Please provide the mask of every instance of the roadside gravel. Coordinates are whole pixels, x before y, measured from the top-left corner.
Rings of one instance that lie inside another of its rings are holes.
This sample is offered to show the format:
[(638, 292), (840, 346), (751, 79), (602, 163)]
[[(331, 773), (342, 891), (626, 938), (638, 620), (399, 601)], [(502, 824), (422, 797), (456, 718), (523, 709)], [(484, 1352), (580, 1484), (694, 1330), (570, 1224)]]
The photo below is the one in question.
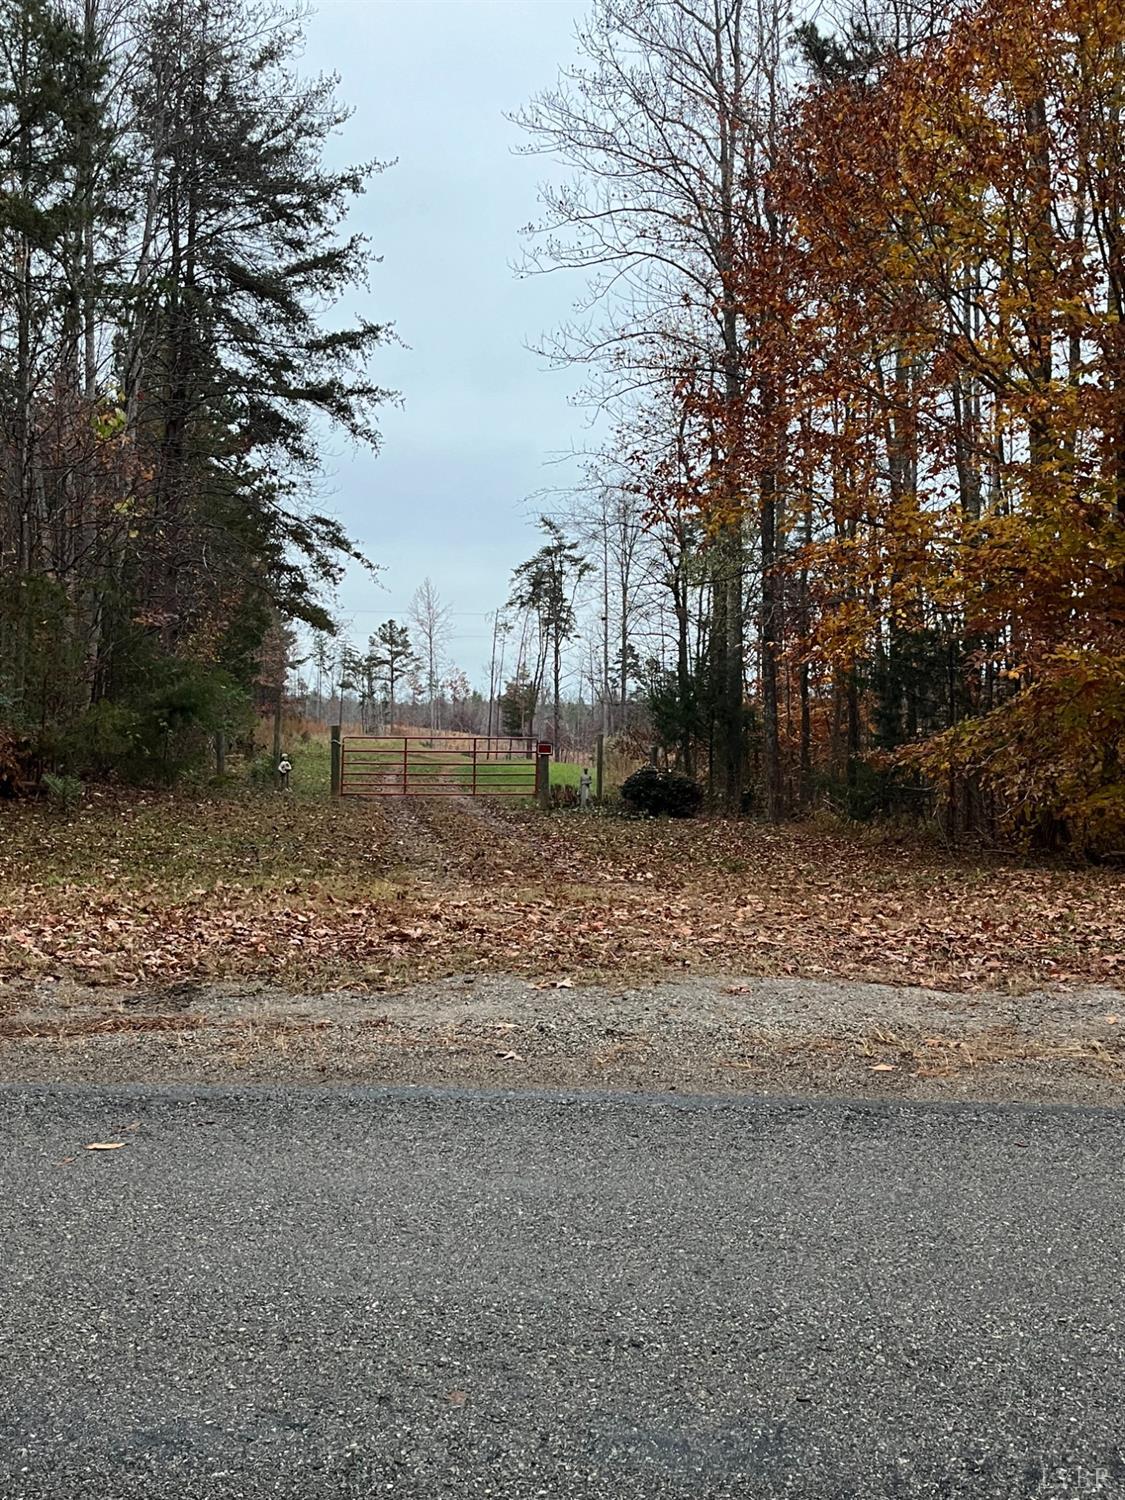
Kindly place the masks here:
[(388, 992), (342, 990), (299, 996), (262, 984), (209, 986), (190, 984), (147, 990), (36, 983), (0, 987), (0, 1081), (127, 1083), (377, 1083), (676, 1090), (698, 1094), (828, 1095), (989, 1101), (1018, 1100), (1119, 1105), (1125, 1100), (1125, 992), (1105, 986), (1004, 994), (770, 978), (690, 978), (626, 987), (535, 985), (516, 977), (464, 976)]

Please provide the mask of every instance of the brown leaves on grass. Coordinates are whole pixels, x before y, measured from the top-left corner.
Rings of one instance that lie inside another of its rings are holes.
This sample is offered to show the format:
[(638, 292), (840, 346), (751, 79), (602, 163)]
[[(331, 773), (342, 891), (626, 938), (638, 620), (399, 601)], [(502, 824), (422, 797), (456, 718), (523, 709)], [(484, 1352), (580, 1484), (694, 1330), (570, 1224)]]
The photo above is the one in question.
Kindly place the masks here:
[(96, 789), (71, 819), (61, 819), (34, 803), (0, 804), (0, 892), (29, 881), (51, 887), (59, 884), (104, 891), (117, 885), (132, 888), (152, 883), (163, 893), (221, 887), (227, 884), (277, 885), (294, 880), (332, 879), (342, 865), (356, 877), (370, 878), (386, 872), (395, 863), (389, 828), (378, 804), (315, 800), (243, 792), (227, 797)]
[[(1125, 976), (1125, 882), (1114, 872), (1028, 866), (1012, 860), (952, 855), (921, 845), (861, 843), (825, 827), (773, 829), (721, 822), (666, 824), (533, 814), (472, 804), (414, 804), (395, 827), (426, 847), (422, 864), (391, 839), (380, 805), (251, 798), (242, 802), (193, 804), (182, 799), (109, 805), (83, 813), (80, 833), (34, 808), (2, 813), (5, 855), (0, 865), (0, 975), (78, 978), (88, 983), (150, 983), (254, 975), (307, 987), (341, 983), (380, 983), (468, 971), (522, 973), (551, 989), (610, 973), (727, 972), (861, 978), (966, 989), (1072, 981), (1112, 982)], [(235, 878), (226, 859), (253, 830), (261, 842), (254, 879)], [(161, 859), (154, 839), (163, 826), (174, 852)]]

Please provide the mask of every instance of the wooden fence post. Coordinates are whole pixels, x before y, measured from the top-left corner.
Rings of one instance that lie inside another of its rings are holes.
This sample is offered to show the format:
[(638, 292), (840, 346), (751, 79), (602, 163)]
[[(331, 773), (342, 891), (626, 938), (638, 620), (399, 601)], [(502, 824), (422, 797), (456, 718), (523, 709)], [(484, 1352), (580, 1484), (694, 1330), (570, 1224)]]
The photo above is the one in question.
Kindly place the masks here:
[(549, 810), (551, 805), (550, 788), (550, 775), (551, 745), (545, 742), (540, 742), (537, 747), (536, 793), (540, 808), (545, 811)]
[(604, 765), (605, 737), (604, 733), (599, 733), (596, 742), (596, 760), (595, 793), (596, 800), (599, 804), (603, 801), (604, 787)]
[(335, 724), (330, 727), (331, 779), (331, 794), (338, 797), (341, 793), (341, 725)]

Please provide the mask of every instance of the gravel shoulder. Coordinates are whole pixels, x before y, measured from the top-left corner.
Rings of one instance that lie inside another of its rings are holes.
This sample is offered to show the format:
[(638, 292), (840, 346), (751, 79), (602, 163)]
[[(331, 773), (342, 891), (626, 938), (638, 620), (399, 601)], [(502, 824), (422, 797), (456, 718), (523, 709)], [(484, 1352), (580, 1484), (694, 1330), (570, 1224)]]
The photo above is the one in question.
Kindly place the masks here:
[(1125, 991), (1097, 986), (1005, 994), (782, 978), (688, 978), (623, 987), (531, 982), (521, 977), (466, 975), (389, 991), (347, 989), (300, 995), (263, 983), (210, 985), (187, 983), (152, 989), (85, 987), (64, 981), (0, 986), (0, 1082), (347, 1084), (361, 1083), (677, 1091), (695, 1094), (828, 1095), (926, 1100), (1027, 1101), (1118, 1106), (1125, 1101)]

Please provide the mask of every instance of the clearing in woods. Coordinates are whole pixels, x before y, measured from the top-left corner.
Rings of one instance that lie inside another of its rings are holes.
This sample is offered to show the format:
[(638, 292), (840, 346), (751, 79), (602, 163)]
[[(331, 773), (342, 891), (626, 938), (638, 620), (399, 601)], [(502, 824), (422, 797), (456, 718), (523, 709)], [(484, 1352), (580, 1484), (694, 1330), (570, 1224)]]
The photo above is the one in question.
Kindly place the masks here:
[[(507, 1076), (530, 1056), (528, 1045), (501, 1045), (534, 1014), (539, 1032), (570, 1052), (585, 1045), (562, 1037), (576, 1015), (616, 1015), (590, 1043), (597, 1078), (628, 1068), (662, 1024), (680, 1051), (710, 1027), (744, 1029), (714, 1042), (742, 1086), (753, 1085), (758, 1052), (836, 1046), (841, 1028), (808, 1026), (811, 1013), (832, 1009), (843, 994), (868, 1092), (985, 1059), (1024, 1063), (1044, 1015), (1071, 1017), (1054, 1027), (1052, 1048), (1116, 1081), (1121, 1070), (1125, 999), (1112, 991), (1125, 969), (1125, 882), (1116, 870), (1061, 866), (854, 833), (826, 822), (776, 829), (751, 823), (638, 821), (570, 811), (547, 815), (513, 803), (256, 794), (244, 790), (213, 796), (93, 792), (70, 818), (28, 804), (0, 807), (0, 1076), (16, 1076), (34, 1053), (36, 1077), (86, 1068), (93, 1037), (161, 1038), (190, 1072), (195, 1032), (218, 1003), (228, 1023), (271, 1043), (336, 1025), (340, 1014), (324, 996), (348, 994), (351, 1016), (372, 1027), (395, 997), (418, 995), (414, 1030), (391, 1025), (379, 1035), (404, 1066), (410, 1046), (457, 1058), (458, 1015), (480, 1027), (475, 1055)], [(921, 986), (935, 993), (930, 1009), (909, 1019), (913, 1062), (904, 1065), (901, 998)], [(973, 1052), (946, 1024), (953, 1011), (979, 1025)], [(456, 978), (459, 1010), (452, 1015), (434, 982)], [(1078, 1021), (1059, 999), (1083, 995)], [(752, 1009), (759, 1040), (750, 1047), (744, 1032)], [(492, 995), (473, 1022), (472, 996)], [(253, 994), (272, 996), (257, 1016)], [(58, 1043), (49, 1067), (41, 1048)]]

